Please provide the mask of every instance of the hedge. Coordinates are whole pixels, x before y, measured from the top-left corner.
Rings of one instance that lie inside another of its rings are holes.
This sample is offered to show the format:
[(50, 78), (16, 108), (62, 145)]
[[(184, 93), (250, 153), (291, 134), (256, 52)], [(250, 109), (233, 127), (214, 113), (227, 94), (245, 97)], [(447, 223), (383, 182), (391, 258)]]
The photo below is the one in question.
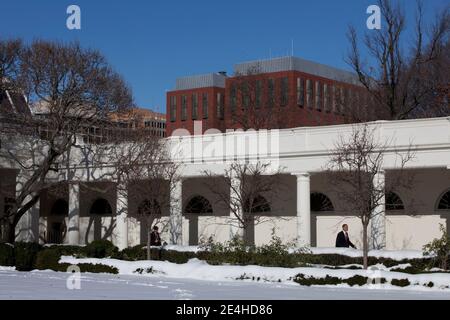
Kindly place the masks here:
[[(293, 278), (293, 281), (305, 286), (318, 285), (330, 285), (347, 284), (350, 286), (363, 286), (370, 283), (373, 283), (374, 279), (367, 277), (359, 275), (355, 275), (351, 277), (342, 279), (343, 278), (333, 277), (328, 275), (323, 278), (316, 278), (311, 276), (307, 276), (303, 274), (299, 274)], [(384, 278), (379, 278), (378, 280), (382, 285), (388, 281)], [(397, 284), (391, 283), (394, 285), (399, 285)]]
[(10, 244), (4, 243), (0, 243), (0, 266), (13, 266), (15, 265), (15, 261), (14, 246)]
[(96, 258), (117, 257), (119, 251), (117, 247), (113, 245), (111, 241), (105, 240), (95, 240), (90, 243), (84, 248), (84, 252), (85, 252), (87, 257)]
[[(234, 265), (254, 265), (276, 267), (299, 267), (315, 265), (323, 265), (331, 269), (360, 269), (358, 266), (343, 267), (341, 265), (362, 264), (362, 257), (351, 257), (335, 254), (322, 254), (300, 253), (290, 254), (276, 246), (260, 248), (251, 247), (250, 249), (236, 246), (232, 247), (223, 247), (218, 250), (191, 252), (184, 252), (152, 248), (151, 253), (152, 260), (160, 260), (180, 264), (188, 262), (191, 258), (197, 258), (213, 265), (229, 264)], [(85, 247), (77, 246), (55, 245), (48, 247), (42, 247), (33, 243), (16, 243), (14, 248), (6, 244), (0, 244), (0, 265), (11, 266), (16, 265), (17, 270), (28, 271), (34, 269), (48, 269), (59, 271), (66, 268), (61, 266), (57, 263), (62, 255), (74, 256), (78, 258), (92, 257), (97, 258), (109, 257), (128, 261), (147, 260), (147, 252), (144, 245), (140, 245), (119, 251), (110, 241), (101, 240), (92, 242)], [(433, 259), (416, 259), (397, 261), (392, 259), (369, 257), (369, 265), (380, 263), (388, 267), (395, 266), (409, 262), (412, 266), (405, 269), (392, 269), (392, 271), (404, 272), (413, 274), (427, 272), (432, 264)]]
[(39, 244), (35, 243), (17, 242), (19, 243), (15, 243), (14, 248), (15, 262), (16, 270), (21, 271), (29, 271), (33, 270), (35, 265), (38, 252), (40, 251), (42, 247)]

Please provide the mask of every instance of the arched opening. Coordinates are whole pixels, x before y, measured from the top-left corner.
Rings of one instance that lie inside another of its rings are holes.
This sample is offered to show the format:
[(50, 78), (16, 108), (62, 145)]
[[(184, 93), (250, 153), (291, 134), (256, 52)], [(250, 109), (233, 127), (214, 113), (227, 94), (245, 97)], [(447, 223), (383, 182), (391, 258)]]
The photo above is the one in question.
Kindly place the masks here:
[(332, 202), (328, 196), (323, 193), (319, 192), (312, 192), (310, 195), (311, 220), (311, 244), (313, 247), (317, 246), (317, 242), (318, 242), (317, 238), (318, 218), (328, 214), (333, 214), (335, 210), (334, 206)]
[(50, 217), (49, 217), (47, 226), (46, 243), (59, 244), (63, 243), (65, 237), (67, 232), (67, 228), (65, 218), (68, 217), (69, 210), (68, 206), (68, 202), (64, 199), (57, 199), (53, 204), (50, 211)]
[(385, 200), (385, 206), (387, 211), (400, 210), (404, 210), (404, 204), (401, 198), (396, 193), (392, 192), (388, 192), (386, 195)]
[(51, 209), (51, 212), (50, 212), (52, 216), (68, 216), (68, 203), (66, 200), (62, 199), (59, 199), (55, 201)]
[[(90, 230), (93, 225), (93, 240), (99, 240), (106, 239), (111, 236), (113, 229), (113, 222), (109, 225), (104, 225), (105, 221), (104, 221), (103, 217), (112, 216), (113, 212), (112, 208), (110, 204), (106, 199), (102, 198), (97, 198), (91, 205), (89, 213), (91, 217), (90, 220), (88, 230)], [(88, 231), (85, 235), (88, 236)]]
[(201, 196), (198, 195), (191, 198), (187, 205), (186, 205), (184, 210), (185, 214), (200, 214), (213, 213), (213, 211), (212, 207), (210, 203), (205, 197)]
[(329, 197), (322, 193), (317, 192), (313, 192), (310, 196), (310, 201), (311, 211), (316, 212), (327, 212), (334, 211), (334, 207)]
[(99, 198), (95, 200), (92, 205), (89, 213), (92, 215), (112, 215), (112, 210), (111, 206), (107, 200), (103, 198)]
[(440, 197), (437, 207), (438, 210), (450, 210), (450, 190), (449, 190), (446, 192)]
[(199, 225), (198, 220), (200, 215), (212, 215), (213, 209), (211, 204), (208, 199), (200, 195), (192, 196), (184, 208), (184, 213), (187, 218), (189, 222), (189, 245), (197, 245), (199, 236), (198, 233)]

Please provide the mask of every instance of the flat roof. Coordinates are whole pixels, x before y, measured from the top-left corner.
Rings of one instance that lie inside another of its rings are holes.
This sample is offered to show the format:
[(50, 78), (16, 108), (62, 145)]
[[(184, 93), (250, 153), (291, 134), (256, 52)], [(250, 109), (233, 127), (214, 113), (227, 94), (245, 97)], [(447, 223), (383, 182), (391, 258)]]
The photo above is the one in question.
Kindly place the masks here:
[(288, 56), (270, 59), (250, 61), (237, 64), (233, 67), (236, 74), (247, 75), (250, 71), (252, 74), (257, 73), (269, 73), (285, 71), (298, 71), (342, 82), (350, 83), (356, 85), (360, 85), (357, 75), (351, 72), (300, 58), (292, 56)]

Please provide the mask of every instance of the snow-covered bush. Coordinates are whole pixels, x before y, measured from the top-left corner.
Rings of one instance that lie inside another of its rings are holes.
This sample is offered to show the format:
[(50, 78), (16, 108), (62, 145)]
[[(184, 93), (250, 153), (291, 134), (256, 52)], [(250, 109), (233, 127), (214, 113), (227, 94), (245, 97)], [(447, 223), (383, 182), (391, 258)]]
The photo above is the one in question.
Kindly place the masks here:
[(401, 287), (405, 287), (411, 285), (410, 281), (407, 279), (392, 279), (391, 284), (397, 286)]

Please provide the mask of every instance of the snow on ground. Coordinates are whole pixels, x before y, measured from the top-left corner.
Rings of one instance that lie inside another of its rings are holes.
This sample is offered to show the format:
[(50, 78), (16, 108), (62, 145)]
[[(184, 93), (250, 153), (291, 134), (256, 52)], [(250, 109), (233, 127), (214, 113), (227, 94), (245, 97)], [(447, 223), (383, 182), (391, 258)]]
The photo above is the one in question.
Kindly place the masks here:
[[(429, 274), (420, 274), (414, 275), (397, 272), (392, 272), (387, 268), (382, 265), (377, 265), (377, 270), (359, 270), (329, 269), (313, 267), (288, 268), (274, 267), (225, 265), (214, 266), (197, 259), (191, 259), (188, 263), (182, 264), (176, 264), (164, 261), (127, 261), (111, 259), (97, 259), (91, 258), (79, 259), (68, 256), (62, 256), (60, 262), (64, 263), (77, 264), (82, 263), (103, 264), (115, 267), (119, 270), (119, 274), (126, 275), (133, 275), (138, 268), (146, 269), (151, 267), (155, 273), (145, 275), (152, 277), (157, 276), (163, 276), (169, 278), (181, 278), (198, 280), (217, 281), (244, 281), (236, 279), (242, 279), (249, 281), (260, 278), (260, 281), (275, 282), (280, 282), (284, 284), (293, 283), (291, 279), (300, 273), (318, 278), (322, 278), (328, 275), (341, 278), (349, 278), (355, 275), (365, 276), (375, 278), (385, 278), (389, 281), (393, 279), (408, 279), (412, 285), (404, 288), (406, 290), (444, 290), (450, 292), (450, 274), (439, 273)], [(383, 284), (382, 287), (388, 289), (399, 288), (388, 284)], [(430, 281), (434, 284), (433, 288), (424, 288)]]
[(181, 300), (191, 299), (224, 300), (234, 299), (238, 300), (307, 299), (340, 299), (347, 300), (370, 299), (413, 299), (450, 299), (450, 292), (414, 291), (402, 289), (390, 290), (373, 290), (360, 288), (356, 289), (343, 288), (305, 287), (295, 284), (271, 283), (261, 283), (237, 281), (205, 281), (189, 279), (172, 279), (161, 276), (147, 276), (100, 274), (94, 274), (86, 273), (81, 275), (81, 290), (70, 290), (65, 286), (69, 274), (60, 272), (46, 271), (20, 272), (3, 268), (0, 271), (0, 299), (44, 299), (48, 300), (69, 299), (137, 299), (153, 300), (158, 299)]
[[(391, 250), (369, 250), (369, 256), (380, 258), (388, 258), (399, 261), (405, 259), (419, 259), (424, 257), (422, 251), (416, 250), (401, 250), (397, 251)], [(363, 257), (363, 251), (350, 248), (319, 248), (315, 247), (313, 248), (309, 248), (313, 254), (338, 254), (353, 257)]]
[[(370, 250), (368, 255), (378, 258), (389, 258), (400, 261), (400, 260), (407, 259), (423, 258), (423, 253), (419, 250), (397, 250), (399, 251), (391, 250)], [(350, 248), (322, 248), (312, 247), (306, 249), (309, 250), (314, 254), (336, 254), (343, 255), (351, 257), (363, 257), (363, 251)], [(183, 252), (197, 252), (201, 249), (197, 246), (188, 246), (170, 245), (163, 247), (167, 250), (171, 250)], [(291, 252), (295, 251), (292, 248)]]

